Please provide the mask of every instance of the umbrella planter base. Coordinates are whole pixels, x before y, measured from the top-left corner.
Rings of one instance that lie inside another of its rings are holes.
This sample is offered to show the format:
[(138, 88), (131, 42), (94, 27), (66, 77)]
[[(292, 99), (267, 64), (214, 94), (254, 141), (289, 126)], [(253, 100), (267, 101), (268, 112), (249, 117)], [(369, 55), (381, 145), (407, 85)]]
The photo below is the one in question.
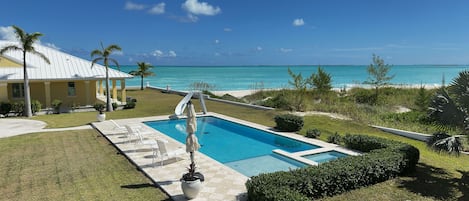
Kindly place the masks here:
[(192, 199), (196, 197), (197, 197), (203, 186), (202, 183), (204, 181), (204, 177), (201, 173), (197, 172), (195, 174), (194, 172), (194, 177), (192, 178), (189, 177), (189, 173), (185, 174), (181, 180), (181, 186), (184, 196), (188, 199)]

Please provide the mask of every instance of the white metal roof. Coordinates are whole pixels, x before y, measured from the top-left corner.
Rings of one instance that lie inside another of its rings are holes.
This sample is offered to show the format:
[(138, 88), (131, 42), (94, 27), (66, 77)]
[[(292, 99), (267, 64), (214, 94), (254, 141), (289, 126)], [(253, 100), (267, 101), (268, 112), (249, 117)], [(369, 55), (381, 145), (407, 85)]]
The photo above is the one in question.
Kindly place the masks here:
[[(105, 78), (105, 66), (99, 64), (95, 64), (91, 67), (92, 62), (84, 59), (82, 59), (55, 49), (37, 44), (34, 44), (35, 50), (45, 55), (50, 61), (50, 65), (39, 56), (27, 53), (26, 60), (28, 71), (29, 80), (96, 80)], [(23, 67), (0, 67), (0, 82), (5, 81), (23, 80)], [(23, 61), (23, 56), (21, 51), (7, 51), (2, 56), (18, 63), (22, 65)], [(134, 76), (123, 72), (109, 68), (109, 79), (120, 79), (131, 78)], [(18, 42), (6, 41), (0, 40), (0, 49), (9, 45), (15, 45), (20, 46)]]

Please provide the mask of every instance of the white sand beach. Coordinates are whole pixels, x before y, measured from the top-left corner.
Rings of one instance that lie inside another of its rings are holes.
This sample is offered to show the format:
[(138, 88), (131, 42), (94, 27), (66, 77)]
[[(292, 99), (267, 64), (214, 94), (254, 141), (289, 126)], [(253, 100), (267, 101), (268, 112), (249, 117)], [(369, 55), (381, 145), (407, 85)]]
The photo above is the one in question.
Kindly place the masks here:
[(257, 91), (253, 90), (233, 90), (231, 91), (212, 91), (212, 93), (218, 96), (222, 96), (226, 94), (229, 94), (233, 96), (238, 98), (242, 98), (243, 97), (251, 94)]

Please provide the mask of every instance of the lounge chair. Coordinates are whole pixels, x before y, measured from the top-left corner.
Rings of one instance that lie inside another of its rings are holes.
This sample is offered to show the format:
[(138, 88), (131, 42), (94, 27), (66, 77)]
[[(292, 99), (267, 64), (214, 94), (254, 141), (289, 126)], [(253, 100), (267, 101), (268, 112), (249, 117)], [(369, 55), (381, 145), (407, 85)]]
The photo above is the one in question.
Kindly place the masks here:
[(141, 134), (139, 130), (135, 130), (138, 138), (136, 145), (150, 146), (152, 150), (152, 164), (156, 163), (155, 162), (155, 159), (158, 155), (158, 148), (159, 150), (158, 144), (156, 139), (144, 139), (143, 135)]
[(179, 158), (178, 156), (186, 153), (184, 149), (183, 148), (179, 148), (174, 150), (167, 150), (166, 146), (166, 142), (161, 140), (156, 140), (158, 145), (158, 149), (160, 153), (161, 160), (160, 162), (162, 167), (165, 158), (168, 159), (176, 158), (177, 161)]
[(140, 128), (142, 127), (138, 126), (125, 125), (126, 131), (127, 129), (126, 135), (129, 140), (129, 142), (132, 141), (132, 138), (135, 139), (135, 143), (137, 143), (139, 139), (139, 135), (147, 134), (151, 134), (153, 132), (148, 131), (142, 132)]

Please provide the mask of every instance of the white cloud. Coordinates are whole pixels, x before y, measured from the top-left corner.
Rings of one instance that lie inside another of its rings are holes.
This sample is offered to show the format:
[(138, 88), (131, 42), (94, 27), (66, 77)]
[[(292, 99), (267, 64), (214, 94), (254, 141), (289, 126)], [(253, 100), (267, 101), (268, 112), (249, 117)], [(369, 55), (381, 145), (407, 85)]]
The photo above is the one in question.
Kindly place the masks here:
[(168, 52), (168, 56), (171, 57), (176, 57), (177, 55), (175, 51), (171, 50)]
[(298, 19), (294, 19), (292, 24), (294, 25), (292, 26), (303, 26), (305, 23), (303, 19), (301, 18), (296, 18)]
[(162, 57), (164, 55), (162, 51), (160, 50), (156, 50), (154, 51), (150, 54), (156, 57)]
[(280, 51), (284, 53), (292, 52), (294, 50), (287, 48), (280, 48)]
[(7, 27), (0, 27), (0, 35), (1, 39), (9, 41), (18, 41), (18, 40), (16, 36), (16, 34), (13, 28), (14, 27), (9, 26)]
[(224, 31), (227, 32), (231, 32), (233, 30), (230, 28), (224, 28)]
[(187, 21), (186, 19), (183, 21), (193, 22), (197, 22), (198, 21), (198, 17), (195, 15), (189, 13), (187, 16)]
[(220, 13), (221, 11), (220, 7), (215, 7), (211, 5), (210, 5), (206, 2), (198, 2), (198, 0), (187, 0), (182, 4), (182, 8), (191, 14), (198, 15), (205, 15), (212, 16)]
[(140, 4), (134, 3), (130, 1), (127, 1), (124, 8), (126, 10), (141, 10), (145, 9), (146, 6), (142, 4)]
[(256, 48), (257, 51), (262, 51), (264, 49), (262, 47), (258, 46)]
[(156, 14), (156, 15), (160, 14), (164, 14), (165, 12), (165, 3), (163, 2), (161, 3), (160, 3), (152, 7), (148, 12), (151, 14)]
[(215, 40), (214, 41), (215, 44), (219, 44), (221, 42), (217, 39)]
[(155, 57), (159, 58), (170, 57), (175, 57), (177, 56), (176, 52), (172, 50), (168, 51), (168, 53), (166, 54), (161, 50), (156, 50), (150, 53), (150, 54)]

